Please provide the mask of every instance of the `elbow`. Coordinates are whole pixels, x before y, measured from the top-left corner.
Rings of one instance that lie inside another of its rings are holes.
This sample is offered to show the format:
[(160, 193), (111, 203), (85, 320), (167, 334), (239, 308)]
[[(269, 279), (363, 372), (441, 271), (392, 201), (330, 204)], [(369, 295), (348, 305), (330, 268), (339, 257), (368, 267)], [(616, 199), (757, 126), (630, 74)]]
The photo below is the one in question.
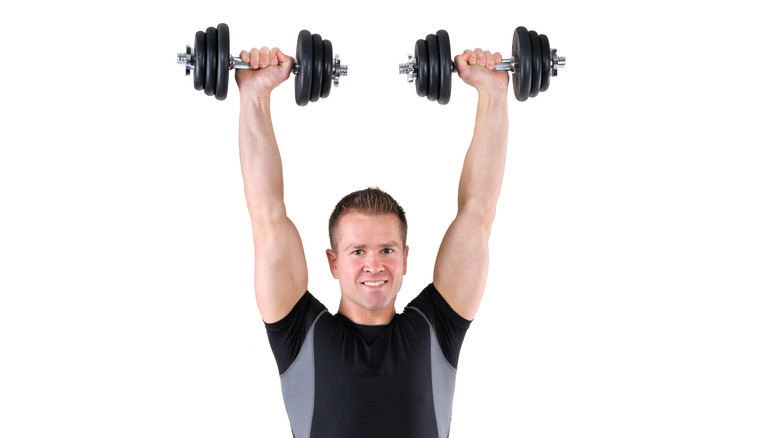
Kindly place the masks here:
[(463, 203), (461, 205), (458, 212), (458, 217), (464, 218), (475, 227), (478, 227), (485, 230), (489, 233), (496, 216), (497, 203), (492, 201), (476, 200), (471, 200)]
[(249, 210), (252, 227), (254, 235), (261, 235), (266, 232), (273, 232), (273, 230), (282, 225), (285, 225), (290, 222), (283, 204), (280, 205), (272, 206), (267, 205), (250, 207)]

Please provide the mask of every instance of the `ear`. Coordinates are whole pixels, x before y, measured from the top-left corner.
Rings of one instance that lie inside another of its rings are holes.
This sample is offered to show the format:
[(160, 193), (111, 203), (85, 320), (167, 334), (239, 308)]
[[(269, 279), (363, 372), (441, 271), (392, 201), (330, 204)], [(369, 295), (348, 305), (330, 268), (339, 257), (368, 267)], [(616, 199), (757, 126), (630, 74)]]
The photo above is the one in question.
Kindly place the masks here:
[(409, 251), (409, 247), (408, 245), (404, 248), (403, 267), (403, 274), (406, 275), (407, 269), (407, 262)]
[(335, 253), (331, 249), (327, 249), (326, 254), (331, 272), (334, 279), (338, 279), (338, 273), (337, 258)]

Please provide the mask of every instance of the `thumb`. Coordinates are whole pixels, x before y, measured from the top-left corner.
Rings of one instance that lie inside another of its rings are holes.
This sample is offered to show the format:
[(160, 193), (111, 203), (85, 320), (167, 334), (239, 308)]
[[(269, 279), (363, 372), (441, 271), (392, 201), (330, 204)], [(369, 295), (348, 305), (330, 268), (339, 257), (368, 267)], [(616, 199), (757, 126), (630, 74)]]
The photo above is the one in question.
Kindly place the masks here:
[(461, 55), (457, 55), (454, 60), (457, 68), (458, 74), (462, 77), (464, 73), (466, 73), (469, 67), (468, 61), (471, 55), (471, 50), (467, 50)]

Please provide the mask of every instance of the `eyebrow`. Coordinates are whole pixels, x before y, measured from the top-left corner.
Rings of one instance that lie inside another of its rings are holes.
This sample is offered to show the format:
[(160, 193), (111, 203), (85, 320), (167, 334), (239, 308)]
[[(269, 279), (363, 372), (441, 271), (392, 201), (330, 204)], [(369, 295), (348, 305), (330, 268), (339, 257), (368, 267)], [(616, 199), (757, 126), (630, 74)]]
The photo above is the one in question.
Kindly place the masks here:
[[(348, 250), (368, 249), (368, 245), (364, 244), (351, 244), (346, 247), (347, 251)], [(395, 248), (400, 247), (400, 244), (393, 242), (388, 242), (390, 243), (385, 243), (377, 245), (381, 248)]]

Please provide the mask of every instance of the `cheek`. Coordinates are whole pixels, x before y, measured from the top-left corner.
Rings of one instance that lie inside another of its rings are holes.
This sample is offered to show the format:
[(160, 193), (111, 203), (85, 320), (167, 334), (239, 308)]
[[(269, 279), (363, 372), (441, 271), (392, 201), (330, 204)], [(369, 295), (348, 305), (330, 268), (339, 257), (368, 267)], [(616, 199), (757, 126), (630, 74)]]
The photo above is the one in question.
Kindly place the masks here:
[(346, 261), (341, 267), (342, 271), (348, 276), (350, 280), (359, 275), (362, 269), (362, 265), (358, 263)]
[(400, 259), (394, 259), (392, 262), (388, 263), (388, 267), (392, 272), (399, 273), (403, 274), (405, 271), (405, 264), (403, 258), (398, 258)]

